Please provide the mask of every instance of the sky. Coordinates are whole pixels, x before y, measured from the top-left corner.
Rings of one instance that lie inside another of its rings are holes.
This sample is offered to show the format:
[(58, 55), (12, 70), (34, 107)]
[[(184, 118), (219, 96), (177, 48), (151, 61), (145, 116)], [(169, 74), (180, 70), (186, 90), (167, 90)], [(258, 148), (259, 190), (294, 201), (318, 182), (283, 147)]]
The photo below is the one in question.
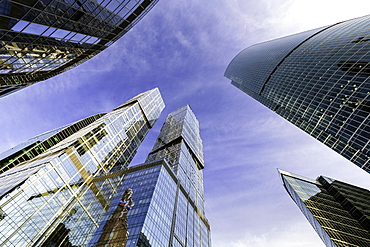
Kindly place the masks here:
[(158, 87), (162, 94), (166, 107), (158, 121), (141, 146), (132, 164), (142, 163), (151, 149), (167, 114), (188, 103), (200, 122), (205, 156), (204, 176), (206, 215), (211, 225), (212, 243), (214, 247), (228, 246), (235, 247), (300, 247), (325, 246), (286, 192), (278, 175), (277, 168), (311, 178), (323, 175), (370, 189), (369, 175), (356, 166), (260, 104), (230, 84), (230, 80), (222, 75), (230, 62), (240, 51), (253, 44), (368, 14), (369, 0), (313, 0), (309, 1), (297, 0), (192, 0), (182, 1), (160, 0), (156, 6), (131, 30), (114, 44), (93, 58), (71, 70), (0, 99), (0, 153), (36, 135), (97, 113), (109, 111), (141, 92)]

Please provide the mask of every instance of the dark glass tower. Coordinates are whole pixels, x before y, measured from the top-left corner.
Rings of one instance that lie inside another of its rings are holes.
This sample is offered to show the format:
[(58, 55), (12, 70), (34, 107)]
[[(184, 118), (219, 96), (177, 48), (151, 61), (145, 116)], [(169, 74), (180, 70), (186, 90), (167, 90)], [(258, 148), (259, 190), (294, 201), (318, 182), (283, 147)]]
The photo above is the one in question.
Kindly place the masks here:
[(365, 189), (361, 188), (323, 176), (319, 177), (315, 180), (308, 179), (291, 173), (279, 170), (284, 186), (289, 194), (319, 235), (326, 245), (332, 247), (347, 247), (368, 246), (370, 242), (370, 191)]
[(47, 133), (38, 136), (2, 154), (1, 159), (2, 167), (0, 175), (0, 246), (87, 246), (96, 234), (97, 229), (112, 206), (111, 200), (117, 196), (121, 199), (125, 192), (118, 191), (124, 177), (122, 172), (126, 169), (144, 138), (165, 107), (158, 89), (153, 89), (137, 96), (108, 113), (99, 114)]
[(345, 157), (366, 171), (370, 172), (370, 77), (370, 15), (297, 34), (254, 45), (244, 50), (235, 57), (229, 65), (224, 75), (232, 80), (232, 84), (292, 123)]
[(157, 0), (38, 0), (2, 0), (0, 4), (0, 97), (11, 93), (39, 81), (47, 79), (71, 68), (87, 60), (106, 48), (127, 32), (159, 1)]
[[(128, 229), (129, 235), (126, 247), (168, 246), (181, 247), (205, 247), (211, 246), (210, 239), (210, 227), (204, 212), (204, 205), (202, 171), (204, 166), (202, 142), (199, 131), (199, 123), (190, 107), (186, 105), (168, 115), (152, 151), (144, 164), (130, 167), (125, 173), (125, 177), (122, 184), (121, 191), (131, 188), (133, 192), (134, 207), (128, 214)], [(99, 228), (101, 233), (106, 235), (104, 231), (105, 221)], [(107, 217), (116, 210), (113, 206)], [(117, 197), (114, 202), (117, 206), (120, 199)], [(100, 234), (95, 239), (99, 245)], [(115, 244), (112, 240), (111, 245)]]

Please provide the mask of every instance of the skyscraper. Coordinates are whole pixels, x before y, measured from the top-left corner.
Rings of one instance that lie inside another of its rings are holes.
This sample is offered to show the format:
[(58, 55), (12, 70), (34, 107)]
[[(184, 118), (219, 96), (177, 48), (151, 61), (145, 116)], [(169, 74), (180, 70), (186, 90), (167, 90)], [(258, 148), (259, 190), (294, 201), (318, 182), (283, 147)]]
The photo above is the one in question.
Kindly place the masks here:
[(298, 206), (325, 244), (331, 247), (345, 247), (368, 246), (370, 241), (370, 191), (365, 189), (323, 176), (319, 176), (316, 180), (306, 178), (287, 172), (279, 170), (284, 186), (287, 191), (293, 200)]
[(251, 46), (239, 53), (231, 62), (224, 75), (232, 80), (232, 84), (329, 147), (368, 172), (370, 171), (370, 81), (369, 77), (370, 73), (370, 15), (358, 18), (262, 43)]
[[(163, 110), (164, 104), (158, 89), (154, 89), (136, 96), (108, 113), (98, 114), (56, 130), (38, 136), (10, 150), (0, 157), (2, 165), (0, 176), (0, 246), (68, 246), (87, 246), (92, 239), (105, 216), (112, 206), (111, 201), (118, 193), (123, 177), (122, 170), (125, 170), (135, 154), (138, 147)], [(124, 191), (118, 195), (122, 199)]]
[(2, 0), (0, 4), (0, 97), (4, 96), (39, 81), (47, 79), (71, 68), (87, 60), (106, 48), (127, 32), (156, 4), (159, 0), (98, 0), (11, 0)]
[[(127, 222), (129, 235), (127, 241), (127, 247), (167, 246), (186, 247), (210, 246), (210, 225), (205, 217), (204, 206), (202, 171), (204, 166), (202, 141), (200, 137), (198, 121), (188, 105), (186, 105), (168, 115), (157, 140), (145, 163), (140, 165), (130, 167), (125, 173), (121, 189), (123, 191), (129, 188), (133, 190), (133, 200), (135, 205), (129, 213)], [(104, 230), (105, 224), (101, 224), (98, 232), (105, 235)], [(95, 244), (99, 246), (100, 235), (96, 235)], [(113, 204), (117, 206), (120, 199), (118, 195)], [(117, 209), (112, 207), (107, 217), (109, 220), (109, 214)], [(109, 243), (113, 245), (114, 241)]]

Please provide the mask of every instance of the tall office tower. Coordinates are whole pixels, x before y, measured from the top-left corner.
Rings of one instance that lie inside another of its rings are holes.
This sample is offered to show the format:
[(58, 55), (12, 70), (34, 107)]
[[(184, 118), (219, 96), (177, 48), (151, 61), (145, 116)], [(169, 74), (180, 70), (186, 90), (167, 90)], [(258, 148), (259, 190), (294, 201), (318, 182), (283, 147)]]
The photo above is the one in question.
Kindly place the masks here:
[[(123, 175), (111, 175), (125, 169), (135, 154), (138, 147), (163, 110), (164, 104), (158, 89), (153, 89), (137, 96), (121, 105), (110, 112), (96, 115), (67, 126), (62, 129), (44, 134), (32, 139), (24, 145), (20, 145), (8, 152), (10, 158), (4, 158), (0, 161), (4, 164), (0, 176), (0, 246), (87, 246), (91, 239), (95, 236), (95, 232), (111, 207), (111, 199), (116, 197)], [(123, 191), (118, 197), (123, 197)]]
[(35, 0), (2, 0), (0, 4), (0, 97), (4, 96), (23, 88), (36, 82), (47, 79), (67, 70), (89, 59), (112, 44), (129, 30), (159, 1), (157, 0)]
[(325, 244), (331, 247), (344, 247), (369, 246), (370, 240), (370, 191), (365, 189), (323, 176), (319, 176), (316, 180), (306, 178), (280, 170), (279, 170), (284, 186), (287, 191), (293, 200), (298, 206)]
[[(131, 188), (133, 192), (134, 207), (128, 214), (128, 232), (127, 247), (167, 246), (186, 247), (210, 246), (210, 227), (204, 212), (204, 205), (202, 171), (204, 166), (202, 142), (199, 131), (199, 123), (190, 107), (186, 105), (168, 115), (157, 140), (152, 150), (144, 164), (130, 167), (127, 171), (122, 171), (126, 174), (122, 184), (121, 191)], [(120, 199), (118, 196), (114, 204), (118, 205)], [(103, 235), (108, 235), (104, 233), (103, 224), (100, 228)], [(96, 242), (97, 246), (101, 246), (102, 242)], [(111, 208), (112, 213), (117, 209)], [(97, 235), (96, 241), (101, 237)], [(109, 242), (112, 246), (115, 242)]]
[(225, 76), (232, 80), (232, 84), (292, 123), (345, 157), (366, 171), (370, 172), (370, 120), (369, 116), (370, 110), (370, 16), (365, 16), (297, 34), (254, 45), (244, 50), (233, 59), (225, 72)]

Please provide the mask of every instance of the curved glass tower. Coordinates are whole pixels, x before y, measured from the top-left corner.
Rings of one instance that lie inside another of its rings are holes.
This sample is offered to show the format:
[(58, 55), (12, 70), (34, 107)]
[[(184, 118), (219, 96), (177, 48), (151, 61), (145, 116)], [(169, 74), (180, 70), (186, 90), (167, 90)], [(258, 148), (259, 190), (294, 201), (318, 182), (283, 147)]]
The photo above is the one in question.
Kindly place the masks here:
[(0, 4), (0, 97), (4, 96), (39, 81), (47, 79), (67, 70), (89, 59), (112, 44), (129, 30), (159, 1), (157, 0), (41, 0), (2, 0)]
[(239, 53), (230, 63), (225, 73), (226, 77), (232, 80), (232, 84), (312, 136), (328, 146), (368, 172), (370, 171), (370, 115), (370, 16), (365, 16), (332, 25), (273, 40), (251, 46)]

